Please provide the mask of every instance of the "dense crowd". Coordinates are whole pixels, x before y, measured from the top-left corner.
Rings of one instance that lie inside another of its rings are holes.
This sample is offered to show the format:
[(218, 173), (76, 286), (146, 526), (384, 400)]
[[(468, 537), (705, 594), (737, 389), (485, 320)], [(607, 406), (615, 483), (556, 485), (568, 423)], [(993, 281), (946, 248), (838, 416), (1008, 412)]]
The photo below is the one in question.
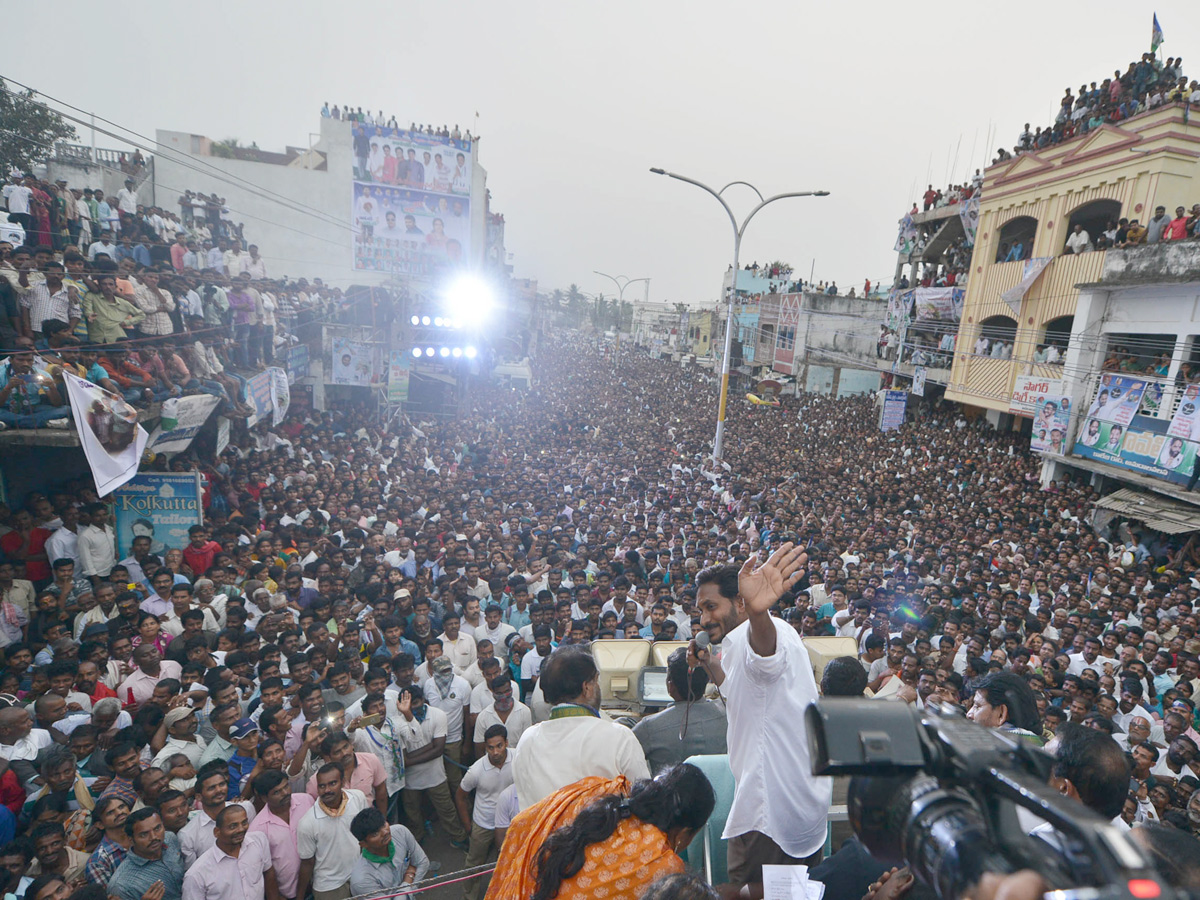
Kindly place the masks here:
[[(1200, 756), (1194, 693), (1200, 682), (1196, 539), (1163, 536), (1116, 518), (1097, 534), (1088, 523), (1095, 492), (1080, 478), (1042, 486), (1025, 441), (966, 419), (952, 406), (915, 399), (902, 431), (878, 433), (873, 398), (783, 397), (779, 407), (740, 407), (728, 420), (725, 467), (709, 468), (711, 376), (629, 352), (616, 372), (593, 341), (563, 332), (545, 339), (528, 394), (476, 383), (468, 412), (437, 424), (381, 421), (356, 404), (254, 428), (217, 459), (179, 457), (172, 465), (199, 468), (205, 479), (205, 521), (185, 548), (156, 548), (143, 536), (118, 560), (109, 511), (86, 483), (69, 482), (0, 512), (0, 634), (4, 642), (0, 719), (0, 871), (5, 889), (43, 900), (46, 885), (100, 883), (121, 900), (139, 900), (156, 879), (167, 896), (221, 896), (229, 854), (249, 854), (273, 896), (330, 898), (397, 890), (427, 874), (430, 833), (447, 836), (474, 867), (501, 844), (500, 883), (514, 871), (505, 834), (517, 809), (536, 807), (538, 823), (581, 776), (692, 779), (687, 756), (726, 751), (721, 701), (689, 702), (705, 690), (677, 654), (671, 691), (677, 706), (628, 729), (596, 717), (600, 699), (589, 655), (571, 652), (595, 640), (712, 637), (728, 679), (711, 674), (728, 703), (730, 760), (741, 790), (746, 764), (734, 741), (766, 723), (767, 755), (789, 760), (803, 740), (773, 744), (801, 719), (739, 704), (735, 618), (718, 601), (739, 595), (773, 622), (798, 690), (815, 690), (797, 635), (854, 637), (860, 651), (849, 680), (887, 702), (957, 705), (982, 724), (1077, 747), (1077, 725), (1101, 735), (1124, 768), (1072, 777), (1085, 804), (1128, 825), (1159, 821), (1190, 836), (1200, 830)], [(664, 874), (713, 807), (676, 809), (680, 793), (651, 805), (611, 798), (593, 841), (654, 837)], [(805, 797), (805, 837), (793, 847), (769, 827), (782, 808), (773, 796), (762, 828), (793, 859), (825, 843), (820, 779), (791, 776), (775, 793)], [(736, 572), (759, 547), (773, 550), (786, 577), (772, 594)], [(522, 816), (522, 845), (580, 847), (578, 831), (540, 830)], [(570, 867), (539, 878), (569, 898)]]
[[(247, 416), (245, 399), (246, 379), (264, 367), (286, 360), (291, 345), (312, 340), (319, 322), (353, 321), (357, 313), (339, 288), (273, 276), (256, 245), (243, 246), (240, 229), (225, 221), (196, 195), (179, 198), (184, 216), (138, 205), (133, 192), (109, 205), (101, 193), (76, 190), (78, 218), (63, 231), (58, 220), (26, 230), (28, 238), (48, 241), (17, 246), (0, 240), (0, 349), (16, 352), (0, 363), (0, 425), (10, 427), (66, 427), (70, 411), (60, 373), (74, 372), (140, 407), (172, 397), (203, 392), (219, 398), (222, 415)], [(13, 211), (43, 192), (34, 177), (28, 176), (4, 186), (9, 218), (37, 217)], [(97, 241), (87, 240), (93, 226), (99, 228)]]

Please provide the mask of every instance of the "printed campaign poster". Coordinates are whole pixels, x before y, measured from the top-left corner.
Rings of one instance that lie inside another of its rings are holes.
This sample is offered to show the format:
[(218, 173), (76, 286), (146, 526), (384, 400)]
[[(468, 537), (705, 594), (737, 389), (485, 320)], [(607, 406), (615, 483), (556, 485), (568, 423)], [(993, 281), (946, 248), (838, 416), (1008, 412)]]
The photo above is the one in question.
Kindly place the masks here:
[(216, 455), (219, 457), (225, 450), (229, 446), (231, 433), (231, 420), (225, 417), (219, 417), (217, 423), (217, 430), (215, 446)]
[(1125, 426), (1118, 423), (1106, 422), (1096, 418), (1088, 418), (1083, 423), (1075, 447), (1076, 454), (1091, 458), (1103, 459), (1113, 457), (1104, 461), (1114, 461), (1118, 459), (1125, 432)]
[(113, 493), (118, 559), (131, 555), (131, 544), (134, 537), (145, 536), (151, 539), (151, 553), (161, 556), (168, 549), (183, 549), (188, 543), (188, 528), (203, 523), (201, 477), (198, 472), (185, 473), (141, 473)]
[(281, 367), (271, 367), (266, 370), (270, 376), (272, 403), (272, 426), (279, 426), (285, 418), (290, 402), (290, 386), (287, 372)]
[(333, 337), (331, 345), (332, 354), (331, 367), (331, 383), (349, 385), (369, 386), (378, 380), (376, 360), (378, 356), (378, 345), (337, 337)]
[(1160, 478), (1178, 484), (1186, 484), (1191, 475), (1200, 445), (1168, 432), (1169, 425), (1166, 421), (1138, 414), (1127, 427), (1094, 419), (1086, 420), (1072, 450), (1074, 455), (1094, 459), (1132, 471)]
[(1031, 437), (1031, 450), (1064, 456), (1067, 431), (1070, 420), (1071, 405), (1070, 398), (1059, 395), (1042, 395), (1036, 401), (1034, 419)]
[(885, 395), (880, 421), (880, 430), (885, 432), (899, 429), (903, 423), (905, 414), (908, 392), (904, 391), (888, 390)]
[(1047, 379), (1034, 376), (1016, 376), (1010, 401), (1009, 412), (1015, 414), (1031, 417), (1035, 415), (1037, 400), (1046, 397), (1062, 397), (1062, 379)]
[(160, 422), (151, 435), (148, 444), (149, 448), (158, 453), (178, 453), (187, 449), (220, 401), (218, 397), (206, 394), (169, 399), (163, 403)]
[(1129, 426), (1140, 407), (1146, 385), (1144, 380), (1123, 375), (1107, 374), (1102, 377), (1097, 389), (1097, 394), (1087, 412), (1087, 417), (1107, 422), (1115, 422), (1124, 428)]
[(63, 377), (72, 411), (72, 417), (95, 481), (98, 496), (106, 496), (135, 475), (149, 436), (139, 423), (137, 411), (123, 399), (80, 377), (64, 372)]
[(914, 371), (911, 392), (917, 396), (924, 396), (924, 392), (927, 375), (927, 369), (923, 366), (915, 366)]
[(1200, 385), (1192, 384), (1186, 386), (1178, 408), (1170, 423), (1167, 433), (1172, 436), (1195, 441), (1200, 439)]
[(254, 413), (247, 418), (247, 427), (252, 427), (270, 415), (275, 425), (282, 421), (290, 399), (286, 372), (280, 367), (270, 367), (246, 380), (245, 401), (254, 409)]
[(387, 401), (390, 405), (407, 402), (409, 393), (409, 376), (410, 366), (408, 354), (401, 350), (392, 351), (390, 362)]

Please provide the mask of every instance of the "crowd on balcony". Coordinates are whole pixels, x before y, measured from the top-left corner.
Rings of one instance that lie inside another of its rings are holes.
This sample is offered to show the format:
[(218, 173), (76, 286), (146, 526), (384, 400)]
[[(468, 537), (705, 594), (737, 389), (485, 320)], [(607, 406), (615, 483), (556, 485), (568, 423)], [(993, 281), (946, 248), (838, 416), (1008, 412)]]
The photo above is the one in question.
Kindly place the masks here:
[[(335, 104), (331, 107), (326, 101), (321, 110), (321, 117), (396, 130), (401, 128), (395, 116), (386, 116), (381, 109), (376, 116), (368, 110), (364, 112), (361, 106), (354, 108), (349, 106), (341, 107)], [(470, 142), (474, 140), (470, 130), (462, 131), (456, 123), (452, 129), (444, 124), (440, 127), (436, 127), (431, 124), (422, 125), (411, 121), (408, 131), (449, 140)]]
[[(0, 241), (0, 362), (0, 425), (8, 427), (68, 427), (69, 408), (61, 379), (62, 372), (74, 372), (142, 407), (175, 396), (204, 393), (219, 397), (222, 415), (246, 416), (245, 380), (255, 372), (286, 357), (290, 345), (310, 336), (310, 325), (345, 313), (341, 289), (273, 276), (255, 245), (244, 246), (240, 228), (195, 212), (187, 220), (155, 207), (144, 207), (123, 193), (111, 205), (101, 192), (57, 187), (79, 200), (73, 207), (37, 199), (46, 186), (29, 174), (4, 186), (9, 220), (32, 224), (25, 244)], [(77, 211), (74, 221), (65, 215), (70, 207)], [(97, 228), (96, 240), (88, 240), (91, 228)], [(193, 200), (196, 212), (207, 205)]]
[[(1017, 154), (1040, 150), (1089, 132), (1105, 124), (1116, 124), (1140, 113), (1172, 103), (1200, 103), (1196, 80), (1189, 81), (1183, 73), (1183, 57), (1169, 57), (1164, 63), (1153, 53), (1145, 53), (1139, 61), (1129, 63), (1125, 72), (1114, 71), (1113, 76), (1102, 81), (1081, 84), (1076, 94), (1068, 87), (1060, 101), (1058, 113), (1052, 123), (1031, 130), (1030, 122), (1025, 124), (1012, 151)], [(1011, 158), (1011, 154), (1002, 147), (995, 162)]]
[(910, 215), (915, 215), (922, 211), (926, 212), (932, 209), (937, 209), (965, 202), (975, 196), (981, 191), (983, 183), (983, 175), (977, 168), (970, 181), (962, 184), (952, 184), (946, 189), (936, 189), (930, 183), (920, 202), (922, 209), (918, 210), (918, 202), (914, 201)]

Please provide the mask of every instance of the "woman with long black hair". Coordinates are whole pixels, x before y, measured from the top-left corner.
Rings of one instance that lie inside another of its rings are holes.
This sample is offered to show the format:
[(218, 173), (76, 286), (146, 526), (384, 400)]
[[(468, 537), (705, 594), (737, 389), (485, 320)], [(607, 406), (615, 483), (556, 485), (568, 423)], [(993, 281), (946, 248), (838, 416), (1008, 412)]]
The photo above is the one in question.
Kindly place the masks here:
[(648, 886), (663, 876), (685, 871), (679, 855), (710, 817), (716, 797), (705, 775), (693, 765), (682, 764), (663, 771), (657, 778), (639, 781), (626, 791), (626, 779), (587, 779), (559, 790), (521, 813), (512, 823), (487, 897), (494, 898), (531, 897), (535, 900), (587, 900), (601, 896), (612, 900), (637, 900)]

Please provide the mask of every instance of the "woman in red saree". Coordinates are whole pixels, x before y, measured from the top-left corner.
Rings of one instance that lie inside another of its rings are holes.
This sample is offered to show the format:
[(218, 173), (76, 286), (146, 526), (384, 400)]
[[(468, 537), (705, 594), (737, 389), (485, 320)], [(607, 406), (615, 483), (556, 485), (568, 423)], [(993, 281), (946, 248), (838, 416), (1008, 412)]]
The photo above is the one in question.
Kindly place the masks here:
[(712, 786), (700, 770), (686, 763), (664, 771), (659, 777), (638, 782), (630, 789), (627, 779), (588, 778), (565, 787), (523, 811), (511, 822), (486, 899), (490, 900), (637, 900), (649, 885), (666, 875), (684, 872), (685, 865), (678, 855), (709, 818), (715, 802)]

